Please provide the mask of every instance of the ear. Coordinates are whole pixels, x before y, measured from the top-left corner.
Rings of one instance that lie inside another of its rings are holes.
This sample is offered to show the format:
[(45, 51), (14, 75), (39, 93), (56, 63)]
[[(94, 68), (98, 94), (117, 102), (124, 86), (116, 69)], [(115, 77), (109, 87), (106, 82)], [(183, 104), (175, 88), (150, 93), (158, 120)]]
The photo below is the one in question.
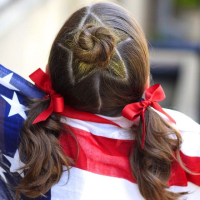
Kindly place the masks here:
[(47, 63), (45, 70), (46, 74), (50, 75), (49, 74), (49, 67)]
[(150, 79), (148, 75), (148, 77), (145, 85), (145, 90), (149, 88), (150, 83)]

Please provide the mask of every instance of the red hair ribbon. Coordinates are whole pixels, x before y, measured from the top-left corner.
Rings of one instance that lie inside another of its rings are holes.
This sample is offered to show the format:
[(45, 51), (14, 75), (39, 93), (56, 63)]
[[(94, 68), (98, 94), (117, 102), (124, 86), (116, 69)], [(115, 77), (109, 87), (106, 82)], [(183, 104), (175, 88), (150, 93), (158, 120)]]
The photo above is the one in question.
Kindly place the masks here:
[(32, 125), (41, 121), (45, 121), (51, 114), (52, 112), (56, 112), (58, 113), (63, 112), (64, 108), (64, 101), (63, 97), (59, 94), (56, 94), (55, 90), (52, 88), (52, 84), (49, 76), (45, 73), (39, 68), (29, 76), (32, 81), (36, 83), (34, 84), (41, 89), (47, 94), (44, 98), (48, 98), (50, 95), (51, 101), (49, 107), (37, 116), (37, 118), (33, 121)]
[(161, 106), (157, 103), (157, 101), (161, 101), (165, 99), (165, 94), (160, 84), (155, 84), (147, 89), (145, 92), (145, 99), (140, 102), (133, 103), (126, 105), (122, 111), (122, 115), (126, 118), (132, 121), (134, 121), (140, 116), (142, 117), (143, 127), (142, 147), (142, 148), (144, 147), (145, 137), (145, 117), (144, 119), (145, 112), (148, 106), (150, 106), (167, 116), (173, 123), (176, 123), (174, 119), (163, 110)]

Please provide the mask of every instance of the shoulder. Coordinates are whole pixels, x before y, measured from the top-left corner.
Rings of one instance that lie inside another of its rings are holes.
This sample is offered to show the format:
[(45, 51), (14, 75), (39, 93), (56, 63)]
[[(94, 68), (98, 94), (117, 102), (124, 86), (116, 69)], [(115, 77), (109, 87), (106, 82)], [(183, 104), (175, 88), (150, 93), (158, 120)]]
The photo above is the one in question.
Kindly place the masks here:
[[(164, 111), (168, 113), (176, 122), (176, 124), (170, 124), (179, 131), (181, 135), (182, 139), (181, 151), (183, 154), (183, 156), (189, 158), (189, 160), (193, 157), (199, 158), (200, 156), (200, 125), (192, 119), (186, 115), (180, 112), (168, 109), (164, 109)], [(192, 162), (197, 164), (197, 158), (194, 162), (194, 159)], [(199, 164), (199, 160), (198, 158), (198, 162)], [(168, 121), (167, 118), (166, 121)], [(199, 167), (200, 167), (200, 166), (198, 163)]]
[[(193, 132), (200, 133), (200, 125), (192, 119), (186, 115), (178, 111), (173, 110), (169, 109), (165, 109), (167, 108), (163, 109), (166, 113), (170, 115), (176, 122), (175, 126), (173, 123), (173, 126), (177, 129), (182, 132)], [(161, 116), (167, 121), (169, 121), (166, 116), (162, 116), (164, 115)]]

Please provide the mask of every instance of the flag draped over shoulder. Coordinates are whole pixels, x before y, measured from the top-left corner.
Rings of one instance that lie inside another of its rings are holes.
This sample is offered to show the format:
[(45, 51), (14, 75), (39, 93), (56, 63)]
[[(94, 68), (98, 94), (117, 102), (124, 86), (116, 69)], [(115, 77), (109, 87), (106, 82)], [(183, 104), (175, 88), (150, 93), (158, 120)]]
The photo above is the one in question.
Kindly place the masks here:
[[(20, 140), (20, 130), (23, 122), (26, 118), (27, 115), (25, 105), (28, 98), (41, 98), (45, 95), (42, 91), (26, 80), (8, 69), (7, 69), (0, 65), (0, 200), (13, 200), (15, 195), (14, 190), (13, 192), (12, 187), (16, 185), (24, 175), (23, 172), (18, 170), (19, 167), (23, 166), (23, 163), (19, 161), (18, 147)], [(25, 200), (30, 198), (24, 197), (20, 197)], [(37, 199), (42, 199), (41, 197)]]
[[(129, 156), (130, 150), (134, 141), (134, 138), (130, 130), (133, 125), (137, 125), (139, 118), (134, 122), (128, 120), (121, 116), (117, 117), (110, 117), (77, 111), (65, 105), (62, 121), (73, 133), (76, 138), (77, 143), (72, 136), (62, 132), (59, 138), (60, 143), (65, 153), (72, 158), (76, 159), (78, 150), (77, 145), (78, 143), (79, 151), (78, 158), (76, 164), (70, 170), (70, 177), (64, 166), (64, 171), (58, 183), (53, 186), (45, 195), (45, 197), (39, 197), (35, 200), (113, 200), (144, 200), (139, 191), (138, 186), (131, 174), (129, 163)], [(23, 172), (17, 169), (24, 164), (19, 159), (18, 147), (20, 142), (20, 130), (23, 122), (27, 115), (25, 105), (28, 98), (42, 98), (45, 94), (39, 89), (18, 75), (0, 65), (0, 200), (14, 200), (15, 193), (12, 189), (20, 180), (24, 176)], [(176, 125), (172, 124), (181, 133), (183, 141), (181, 148), (181, 154), (184, 164), (193, 172), (200, 173), (200, 125), (181, 113), (171, 110), (164, 110), (175, 119)], [(184, 192), (188, 191), (187, 200), (200, 200), (200, 175), (189, 174), (184, 171), (176, 161), (171, 166), (172, 171), (171, 176), (168, 182), (169, 190), (176, 192)], [(21, 195), (21, 200), (28, 200), (31, 199)], [(167, 117), (161, 115), (164, 119), (170, 123)]]

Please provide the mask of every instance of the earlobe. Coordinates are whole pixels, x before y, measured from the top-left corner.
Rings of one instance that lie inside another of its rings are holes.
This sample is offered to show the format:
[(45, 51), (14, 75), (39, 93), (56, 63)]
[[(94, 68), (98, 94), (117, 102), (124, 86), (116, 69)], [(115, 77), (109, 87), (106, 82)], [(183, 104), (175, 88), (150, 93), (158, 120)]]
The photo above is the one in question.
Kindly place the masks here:
[(150, 80), (149, 76), (148, 76), (145, 86), (145, 90), (149, 88), (150, 84)]

